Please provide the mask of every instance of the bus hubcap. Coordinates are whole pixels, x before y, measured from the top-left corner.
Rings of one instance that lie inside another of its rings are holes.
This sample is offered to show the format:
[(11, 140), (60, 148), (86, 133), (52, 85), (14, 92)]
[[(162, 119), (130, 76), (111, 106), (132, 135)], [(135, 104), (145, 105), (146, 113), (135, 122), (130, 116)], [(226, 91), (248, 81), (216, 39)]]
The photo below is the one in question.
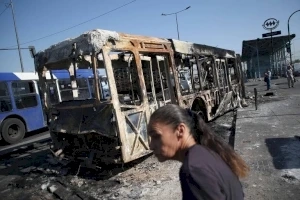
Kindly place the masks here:
[(14, 138), (18, 136), (19, 130), (19, 126), (17, 125), (11, 125), (8, 130), (8, 135), (12, 138)]

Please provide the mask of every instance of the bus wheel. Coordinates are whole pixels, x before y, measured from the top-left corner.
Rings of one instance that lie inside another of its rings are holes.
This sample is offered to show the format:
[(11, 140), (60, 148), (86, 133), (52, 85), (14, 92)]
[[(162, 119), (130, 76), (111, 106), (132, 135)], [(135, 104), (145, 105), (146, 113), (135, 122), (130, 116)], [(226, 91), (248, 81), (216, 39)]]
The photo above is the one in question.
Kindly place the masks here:
[(12, 144), (16, 143), (20, 141), (24, 138), (25, 134), (25, 127), (23, 123), (23, 122), (18, 119), (14, 118), (9, 118), (4, 121), (3, 124), (1, 132), (2, 132), (2, 136), (6, 143)]

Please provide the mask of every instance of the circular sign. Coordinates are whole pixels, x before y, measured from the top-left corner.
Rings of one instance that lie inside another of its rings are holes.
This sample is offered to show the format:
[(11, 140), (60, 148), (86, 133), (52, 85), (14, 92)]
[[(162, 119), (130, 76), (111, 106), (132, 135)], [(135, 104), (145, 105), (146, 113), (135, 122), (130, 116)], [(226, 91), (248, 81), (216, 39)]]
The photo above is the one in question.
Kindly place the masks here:
[(278, 20), (274, 18), (270, 18), (268, 19), (263, 23), (263, 27), (267, 30), (274, 30), (279, 24), (279, 20)]

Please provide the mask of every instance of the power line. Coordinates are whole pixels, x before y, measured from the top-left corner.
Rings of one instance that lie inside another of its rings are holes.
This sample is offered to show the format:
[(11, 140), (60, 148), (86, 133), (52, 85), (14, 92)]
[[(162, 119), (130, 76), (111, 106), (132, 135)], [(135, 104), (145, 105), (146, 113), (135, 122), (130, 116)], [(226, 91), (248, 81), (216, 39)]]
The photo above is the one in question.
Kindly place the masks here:
[[(113, 9), (102, 14), (90, 19), (83, 22), (82, 22), (70, 27), (57, 32), (44, 36), (40, 38), (35, 39), (27, 42), (22, 43), (21, 45), (27, 44), (33, 42), (50, 37), (57, 34), (61, 33), (76, 27), (89, 22), (103, 16), (115, 11), (128, 5), (133, 3), (134, 2), (138, 0), (133, 0), (129, 2)], [(8, 48), (17, 46), (15, 45), (13, 46), (8, 47)]]
[[(0, 50), (18, 50), (18, 48), (0, 48)], [(29, 48), (19, 48), (22, 49), (31, 49)]]
[(7, 7), (1, 12), (0, 17), (9, 7), (10, 6), (5, 6)]

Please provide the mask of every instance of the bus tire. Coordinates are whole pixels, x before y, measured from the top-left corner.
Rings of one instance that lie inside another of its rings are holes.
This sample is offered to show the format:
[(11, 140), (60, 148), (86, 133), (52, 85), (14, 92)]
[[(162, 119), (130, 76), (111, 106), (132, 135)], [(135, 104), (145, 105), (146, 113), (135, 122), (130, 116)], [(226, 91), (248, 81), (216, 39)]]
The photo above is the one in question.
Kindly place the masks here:
[(2, 137), (6, 143), (12, 144), (16, 143), (20, 141), (24, 138), (26, 130), (25, 131), (25, 126), (22, 121), (16, 118), (7, 118), (3, 123), (1, 131), (2, 135)]

